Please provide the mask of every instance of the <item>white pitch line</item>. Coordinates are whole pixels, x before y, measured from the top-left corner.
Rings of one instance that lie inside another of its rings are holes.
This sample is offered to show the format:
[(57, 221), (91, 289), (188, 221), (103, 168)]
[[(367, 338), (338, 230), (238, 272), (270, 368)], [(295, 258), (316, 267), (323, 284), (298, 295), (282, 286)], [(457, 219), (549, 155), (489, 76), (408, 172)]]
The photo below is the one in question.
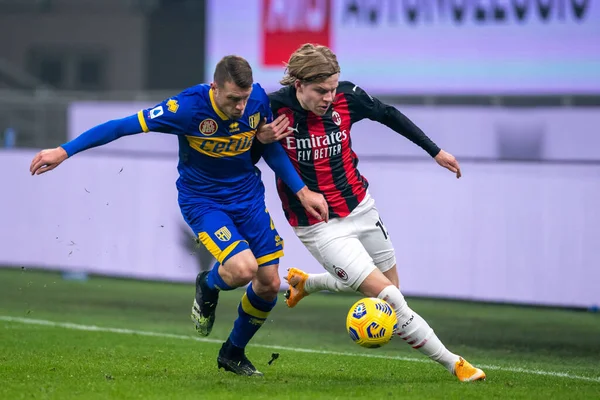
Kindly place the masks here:
[[(57, 322), (45, 320), (6, 316), (0, 316), (0, 321), (10, 322), (34, 325), (41, 325), (82, 331), (103, 332), (144, 336), (177, 339), (213, 343), (222, 343), (223, 340), (204, 338), (193, 336), (148, 331), (143, 331), (119, 328), (102, 327), (93, 325), (86, 325), (64, 322)], [(351, 353), (312, 349), (300, 348), (273, 345), (253, 344), (250, 346), (276, 350), (280, 350), (307, 353), (330, 355), (372, 358), (426, 363), (431, 361), (427, 359), (396, 356), (359, 353)], [(600, 383), (600, 377), (590, 377), (560, 372), (521, 368), (517, 367), (506, 367), (494, 365), (477, 365), (483, 369), (548, 376), (565, 378), (575, 380), (580, 380)]]

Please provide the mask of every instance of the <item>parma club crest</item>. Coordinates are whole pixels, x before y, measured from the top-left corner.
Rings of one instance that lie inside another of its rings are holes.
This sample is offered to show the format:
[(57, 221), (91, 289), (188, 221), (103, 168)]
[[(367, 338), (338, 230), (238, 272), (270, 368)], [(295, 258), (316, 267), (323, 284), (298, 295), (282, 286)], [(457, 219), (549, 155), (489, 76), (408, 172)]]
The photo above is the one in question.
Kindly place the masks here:
[(226, 226), (223, 226), (223, 227), (219, 229), (214, 233), (217, 238), (218, 239), (225, 242), (230, 240), (232, 236), (231, 232), (229, 230)]
[(260, 120), (260, 113), (255, 113), (249, 117), (249, 125), (251, 128), (252, 129), (256, 129), (259, 124)]

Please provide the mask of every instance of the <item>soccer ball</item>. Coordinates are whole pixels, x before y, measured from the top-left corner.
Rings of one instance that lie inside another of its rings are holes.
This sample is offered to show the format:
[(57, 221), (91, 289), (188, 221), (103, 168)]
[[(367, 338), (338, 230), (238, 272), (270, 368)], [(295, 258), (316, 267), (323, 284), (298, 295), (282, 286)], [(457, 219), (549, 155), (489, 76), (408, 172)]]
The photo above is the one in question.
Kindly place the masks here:
[(355, 303), (349, 310), (346, 321), (346, 327), (349, 335), (354, 342), (363, 347), (370, 348), (377, 348), (386, 344), (390, 341), (397, 326), (397, 319), (396, 314), (392, 307), (384, 300), (377, 298), (363, 298)]

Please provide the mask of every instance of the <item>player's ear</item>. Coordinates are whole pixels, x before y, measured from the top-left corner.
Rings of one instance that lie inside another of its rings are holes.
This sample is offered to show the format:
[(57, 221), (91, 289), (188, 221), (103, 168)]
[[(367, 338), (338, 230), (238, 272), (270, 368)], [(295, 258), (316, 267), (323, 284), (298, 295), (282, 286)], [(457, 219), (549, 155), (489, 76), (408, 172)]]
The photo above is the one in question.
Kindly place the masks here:
[(302, 84), (300, 80), (298, 79), (296, 79), (294, 83), (294, 86), (297, 91), (301, 86)]
[(217, 88), (217, 84), (215, 82), (211, 82), (210, 84), (210, 88), (213, 89), (213, 90)]

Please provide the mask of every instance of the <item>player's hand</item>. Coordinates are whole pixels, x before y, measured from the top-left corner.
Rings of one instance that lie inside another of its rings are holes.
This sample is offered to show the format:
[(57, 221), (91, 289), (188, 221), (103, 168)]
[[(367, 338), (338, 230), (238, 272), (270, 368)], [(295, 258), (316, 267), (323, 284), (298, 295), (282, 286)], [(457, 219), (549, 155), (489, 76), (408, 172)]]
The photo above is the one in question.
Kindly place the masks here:
[(53, 149), (46, 149), (39, 152), (33, 159), (30, 166), (30, 171), (32, 175), (39, 175), (55, 168), (68, 158), (66, 151), (62, 147), (58, 147)]
[(447, 169), (456, 174), (457, 179), (462, 176), (459, 164), (455, 157), (451, 154), (442, 150), (441, 150), (435, 158), (436, 162), (441, 166)]
[(256, 136), (259, 141), (264, 144), (272, 143), (280, 140), (290, 135), (293, 131), (288, 129), (290, 122), (288, 118), (285, 114), (282, 114), (279, 116), (269, 124), (266, 124), (266, 119), (263, 120), (258, 127)]
[(329, 208), (327, 203), (323, 195), (319, 193), (314, 192), (309, 190), (306, 186), (298, 192), (297, 195), (301, 203), (308, 213), (309, 213), (320, 221), (328, 222), (329, 216)]

